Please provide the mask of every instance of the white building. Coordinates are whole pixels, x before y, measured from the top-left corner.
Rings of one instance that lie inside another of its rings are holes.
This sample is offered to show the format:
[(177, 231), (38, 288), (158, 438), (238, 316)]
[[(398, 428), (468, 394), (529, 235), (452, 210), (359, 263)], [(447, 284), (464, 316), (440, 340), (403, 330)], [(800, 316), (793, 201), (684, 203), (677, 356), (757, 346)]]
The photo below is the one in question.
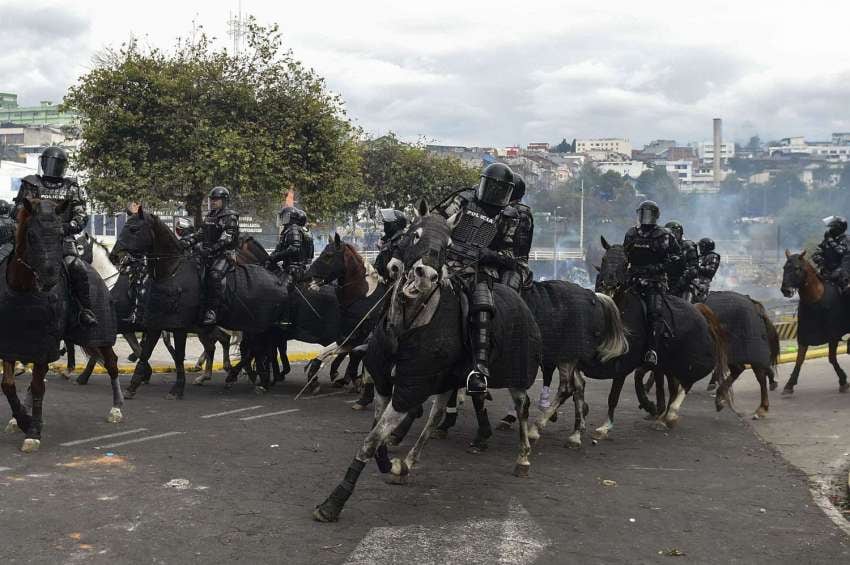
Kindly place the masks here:
[(597, 139), (577, 139), (576, 144), (575, 153), (601, 152), (622, 154), (630, 157), (632, 152), (632, 147), (630, 141), (624, 138), (601, 138)]
[[(705, 165), (709, 165), (713, 163), (714, 157), (714, 143), (710, 141), (705, 141), (692, 144), (701, 163)], [(723, 164), (727, 163), (729, 159), (735, 157), (735, 145), (731, 142), (723, 142), (721, 145), (721, 152), (720, 157)]]
[(16, 197), (20, 186), (20, 180), (26, 176), (38, 173), (38, 154), (27, 154), (27, 163), (22, 163), (14, 161), (0, 161), (0, 198), (9, 202)]
[(845, 162), (850, 161), (850, 145), (845, 144), (850, 134), (841, 133), (837, 133), (832, 135), (832, 142), (807, 142), (804, 137), (800, 136), (787, 138), (780, 140), (780, 145), (769, 147), (769, 155), (772, 156), (776, 154), (783, 155), (808, 155), (814, 158), (832, 162)]
[(671, 177), (680, 183), (687, 182), (691, 182), (694, 174), (693, 168), (694, 162), (691, 160), (673, 160), (671, 161), (656, 161), (653, 163), (657, 166), (663, 166)]
[(639, 161), (633, 161), (605, 161), (597, 162), (596, 165), (597, 169), (603, 174), (609, 171), (613, 171), (623, 176), (628, 176), (634, 179), (637, 179), (643, 171), (648, 170), (646, 163)]

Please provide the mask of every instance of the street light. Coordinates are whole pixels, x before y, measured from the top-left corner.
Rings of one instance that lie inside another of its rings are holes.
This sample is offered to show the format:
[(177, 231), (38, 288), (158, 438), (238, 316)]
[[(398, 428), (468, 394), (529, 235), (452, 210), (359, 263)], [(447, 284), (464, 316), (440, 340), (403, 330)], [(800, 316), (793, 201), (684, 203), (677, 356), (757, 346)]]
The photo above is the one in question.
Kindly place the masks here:
[(553, 243), (554, 255), (553, 280), (558, 280), (558, 216), (557, 214), (558, 210), (562, 208), (562, 206), (557, 206), (553, 212), (555, 224), (554, 231), (554, 239)]

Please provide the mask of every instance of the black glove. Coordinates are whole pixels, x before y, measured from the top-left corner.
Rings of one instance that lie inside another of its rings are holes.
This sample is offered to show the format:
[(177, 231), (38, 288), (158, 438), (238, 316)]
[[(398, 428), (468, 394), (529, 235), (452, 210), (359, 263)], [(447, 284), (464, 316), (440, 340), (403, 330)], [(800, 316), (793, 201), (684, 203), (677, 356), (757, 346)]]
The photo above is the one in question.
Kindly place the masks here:
[(498, 253), (488, 248), (483, 248), (479, 250), (478, 261), (480, 265), (487, 266), (499, 266), (500, 262), (500, 258)]

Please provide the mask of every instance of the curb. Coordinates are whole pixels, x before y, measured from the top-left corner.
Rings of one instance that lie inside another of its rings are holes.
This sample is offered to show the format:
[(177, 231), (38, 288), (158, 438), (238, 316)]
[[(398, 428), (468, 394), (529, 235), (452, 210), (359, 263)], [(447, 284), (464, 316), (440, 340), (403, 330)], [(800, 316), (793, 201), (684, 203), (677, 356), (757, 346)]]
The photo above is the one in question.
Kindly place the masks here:
[[(320, 353), (318, 351), (291, 353), (287, 355), (290, 362), (302, 362), (311, 360)], [(159, 374), (175, 372), (175, 368), (170, 365), (154, 365), (151, 372)], [(119, 374), (133, 374), (135, 368), (135, 364), (119, 365)], [(65, 365), (62, 363), (51, 363), (50, 370), (56, 372), (61, 372), (65, 370)], [(106, 374), (106, 370), (98, 363), (93, 371), (93, 374)], [(222, 362), (213, 362), (213, 371), (222, 371), (224, 368)], [(187, 368), (187, 373), (190, 372)]]
[[(805, 359), (808, 360), (826, 357), (828, 356), (828, 346), (823, 347), (811, 348), (807, 351)], [(792, 363), (796, 361), (797, 352), (781, 353), (778, 362), (779, 364)]]

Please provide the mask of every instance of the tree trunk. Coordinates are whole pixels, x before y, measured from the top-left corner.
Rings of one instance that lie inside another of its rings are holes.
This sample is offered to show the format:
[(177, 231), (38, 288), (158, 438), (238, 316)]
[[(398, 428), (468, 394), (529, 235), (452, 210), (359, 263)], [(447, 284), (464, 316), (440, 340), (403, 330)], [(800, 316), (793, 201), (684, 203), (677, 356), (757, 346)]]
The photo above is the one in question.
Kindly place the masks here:
[(186, 209), (192, 219), (196, 228), (201, 226), (203, 219), (203, 208), (204, 194), (203, 190), (194, 190), (187, 196), (185, 204)]

